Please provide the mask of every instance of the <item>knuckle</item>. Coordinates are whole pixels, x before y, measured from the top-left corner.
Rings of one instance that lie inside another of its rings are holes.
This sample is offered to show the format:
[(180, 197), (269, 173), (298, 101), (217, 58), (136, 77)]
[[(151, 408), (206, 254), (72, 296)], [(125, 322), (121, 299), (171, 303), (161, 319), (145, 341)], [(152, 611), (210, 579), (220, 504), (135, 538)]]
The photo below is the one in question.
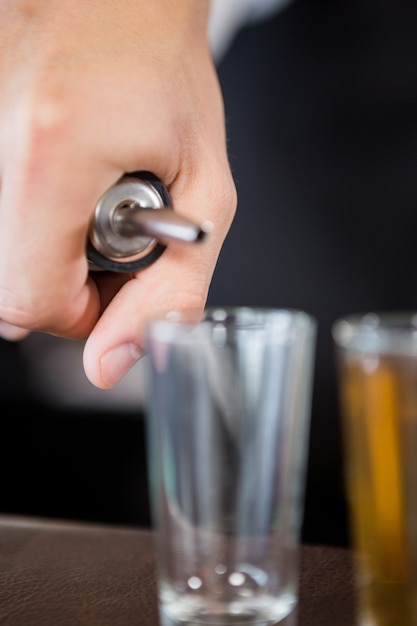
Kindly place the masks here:
[(45, 314), (43, 311), (40, 315), (39, 307), (34, 303), (29, 302), (24, 298), (21, 297), (18, 293), (2, 290), (0, 292), (0, 319), (3, 321), (15, 326), (27, 328), (29, 330), (35, 330), (39, 323), (39, 318), (43, 319)]
[(216, 219), (226, 233), (233, 222), (237, 208), (237, 191), (232, 176), (224, 173), (217, 177), (217, 182), (215, 187), (211, 192), (211, 199), (212, 205), (215, 209)]
[(237, 208), (237, 190), (233, 180), (231, 176), (229, 176), (224, 186), (223, 190), (222, 199), (222, 203), (224, 207), (225, 219), (228, 221), (229, 227), (235, 216)]
[(31, 289), (19, 288), (15, 285), (13, 289), (0, 289), (0, 319), (10, 324), (32, 330), (49, 331), (53, 329), (57, 319), (64, 319), (70, 307), (70, 302), (66, 300), (62, 297), (50, 299), (45, 297), (30, 297), (24, 294), (32, 293)]
[(65, 98), (61, 89), (61, 93), (56, 85), (41, 91), (36, 87), (27, 93), (20, 104), (17, 121), (20, 130), (19, 134), (24, 144), (22, 153), (25, 157), (27, 167), (42, 162), (43, 156), (50, 154), (52, 144), (56, 144), (64, 139), (71, 133), (72, 121), (74, 117), (71, 112), (70, 100)]
[(179, 290), (173, 291), (172, 290), (161, 292), (155, 302), (155, 309), (165, 311), (176, 311), (180, 312), (189, 311), (202, 311), (205, 307), (207, 295), (207, 289), (206, 276), (204, 272), (194, 271), (192, 276), (188, 276), (187, 285), (183, 287)]

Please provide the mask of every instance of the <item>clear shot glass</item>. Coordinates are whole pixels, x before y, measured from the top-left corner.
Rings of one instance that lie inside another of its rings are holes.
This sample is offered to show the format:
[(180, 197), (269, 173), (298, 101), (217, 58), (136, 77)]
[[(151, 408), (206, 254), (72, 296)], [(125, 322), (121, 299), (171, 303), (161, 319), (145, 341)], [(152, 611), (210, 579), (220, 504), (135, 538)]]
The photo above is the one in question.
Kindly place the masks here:
[(294, 624), (298, 595), (298, 561), (310, 419), (316, 333), (316, 321), (304, 311), (240, 307), (208, 309), (201, 320), (154, 320), (148, 329), (149, 394), (147, 400), (147, 419), (150, 492), (157, 549), (160, 618), (162, 626)]
[(373, 312), (362, 315), (348, 316), (335, 322), (333, 328), (339, 378), (342, 420), (344, 439), (346, 485), (350, 512), (352, 545), (355, 554), (358, 625), (363, 626), (415, 626), (417, 622), (417, 312)]

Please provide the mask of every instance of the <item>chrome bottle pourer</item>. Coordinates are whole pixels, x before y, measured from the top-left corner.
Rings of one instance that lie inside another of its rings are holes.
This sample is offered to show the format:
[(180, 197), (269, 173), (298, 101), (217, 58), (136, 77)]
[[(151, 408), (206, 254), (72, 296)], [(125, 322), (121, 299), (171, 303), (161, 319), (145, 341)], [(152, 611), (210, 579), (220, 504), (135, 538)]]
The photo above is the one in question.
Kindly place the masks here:
[(125, 176), (100, 198), (96, 206), (90, 227), (87, 254), (90, 271), (134, 272), (146, 268), (160, 257), (170, 240), (190, 243), (203, 241), (210, 229), (211, 224), (207, 222), (202, 225), (198, 225), (180, 216), (173, 209), (169, 194), (164, 184), (155, 176), (148, 172), (136, 172)]

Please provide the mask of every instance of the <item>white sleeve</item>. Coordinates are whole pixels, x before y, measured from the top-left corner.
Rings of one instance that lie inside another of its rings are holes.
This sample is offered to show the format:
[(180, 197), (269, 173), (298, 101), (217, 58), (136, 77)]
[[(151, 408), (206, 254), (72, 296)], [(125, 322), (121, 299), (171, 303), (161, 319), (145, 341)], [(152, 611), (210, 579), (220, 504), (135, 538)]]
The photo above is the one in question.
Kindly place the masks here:
[(249, 23), (265, 19), (288, 4), (292, 0), (212, 0), (209, 24), (209, 36), (212, 50), (215, 61), (217, 62), (225, 55), (235, 36), (241, 27)]

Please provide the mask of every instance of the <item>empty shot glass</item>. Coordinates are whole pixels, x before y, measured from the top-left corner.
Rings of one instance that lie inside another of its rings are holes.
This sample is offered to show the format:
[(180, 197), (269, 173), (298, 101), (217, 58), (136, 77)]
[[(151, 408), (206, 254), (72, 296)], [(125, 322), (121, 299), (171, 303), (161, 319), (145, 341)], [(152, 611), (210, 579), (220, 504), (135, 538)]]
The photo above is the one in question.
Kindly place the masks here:
[(299, 311), (240, 307), (208, 309), (201, 320), (155, 320), (148, 327), (149, 390), (147, 418), (150, 491), (157, 550), (160, 617), (162, 626), (193, 625), (252, 625), (294, 624), (298, 595), (298, 560), (304, 493), (315, 350), (316, 322), (309, 314)]

